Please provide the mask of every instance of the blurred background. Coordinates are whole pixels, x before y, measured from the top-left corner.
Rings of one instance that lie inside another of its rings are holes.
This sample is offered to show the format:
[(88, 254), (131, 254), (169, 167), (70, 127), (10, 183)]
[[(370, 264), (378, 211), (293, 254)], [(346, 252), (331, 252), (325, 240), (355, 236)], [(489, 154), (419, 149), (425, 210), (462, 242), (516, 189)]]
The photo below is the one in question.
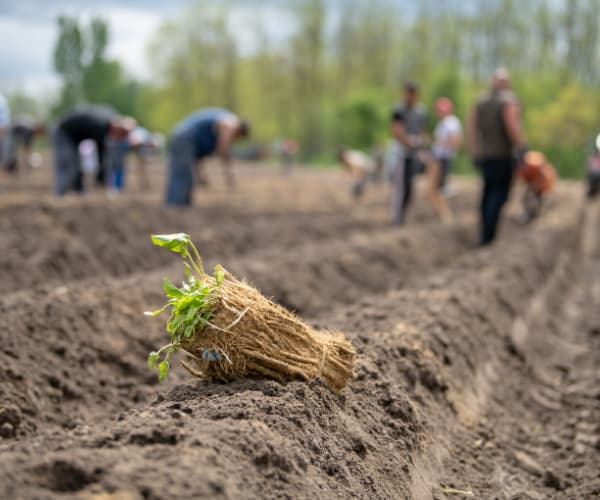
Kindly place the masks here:
[[(433, 100), (440, 95), (451, 97), (462, 120), (475, 99), (487, 85), (493, 68), (503, 65), (513, 72), (514, 86), (523, 104), (525, 124), (530, 146), (546, 153), (557, 165), (563, 177), (581, 177), (588, 144), (600, 122), (600, 49), (598, 23), (600, 0), (424, 0), (417, 2), (401, 0), (238, 0), (218, 1), (100, 0), (90, 1), (0, 0), (0, 91), (7, 97), (13, 116), (23, 112), (48, 121), (82, 103), (104, 103), (136, 118), (146, 128), (168, 133), (173, 125), (192, 110), (207, 106), (223, 106), (251, 119), (255, 144), (263, 146), (280, 137), (297, 137), (303, 163), (333, 164), (336, 144), (367, 150), (387, 141), (390, 106), (400, 98), (401, 82), (409, 78), (421, 84), (423, 102), (431, 109)], [(457, 164), (457, 171), (471, 168), (464, 157)]]

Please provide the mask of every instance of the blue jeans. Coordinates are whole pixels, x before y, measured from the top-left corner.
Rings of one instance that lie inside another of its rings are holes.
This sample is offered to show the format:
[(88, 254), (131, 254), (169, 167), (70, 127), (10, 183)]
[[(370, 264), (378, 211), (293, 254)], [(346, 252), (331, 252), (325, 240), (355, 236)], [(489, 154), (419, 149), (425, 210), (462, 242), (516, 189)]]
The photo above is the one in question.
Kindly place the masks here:
[(168, 183), (165, 201), (167, 205), (184, 206), (191, 206), (193, 185), (193, 170), (196, 159), (193, 142), (188, 137), (175, 135), (171, 139), (169, 144), (168, 165)]
[(480, 241), (481, 245), (486, 245), (492, 242), (495, 238), (498, 224), (502, 209), (508, 199), (512, 183), (512, 179), (514, 170), (514, 160), (510, 157), (504, 158), (483, 158), (479, 163), (482, 171), (484, 184), (481, 202), (481, 234)]
[(125, 156), (130, 149), (129, 142), (125, 139), (108, 143), (109, 145), (107, 154), (110, 158), (110, 186), (120, 191), (124, 188), (125, 182)]

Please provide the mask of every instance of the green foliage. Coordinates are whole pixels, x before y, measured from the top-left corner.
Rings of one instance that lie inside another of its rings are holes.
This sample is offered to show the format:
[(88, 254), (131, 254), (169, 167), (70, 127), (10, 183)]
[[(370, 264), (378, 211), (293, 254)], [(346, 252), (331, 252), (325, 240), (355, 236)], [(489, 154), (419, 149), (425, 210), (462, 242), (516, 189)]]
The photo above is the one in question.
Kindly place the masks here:
[(54, 114), (61, 114), (82, 103), (109, 104), (123, 114), (136, 115), (140, 88), (138, 83), (127, 78), (120, 61), (106, 59), (106, 50), (110, 36), (108, 25), (100, 18), (93, 18), (88, 26), (81, 26), (77, 19), (62, 15), (58, 20), (59, 36), (54, 48), (54, 68), (62, 78), (63, 84), (58, 102), (54, 105)]
[[(143, 85), (128, 79), (121, 65), (105, 56), (110, 34), (105, 22), (95, 18), (88, 26), (68, 17), (59, 18), (59, 35), (54, 52), (54, 64), (64, 83), (57, 109), (60, 113), (82, 102), (105, 103), (134, 116), (148, 127), (168, 133), (181, 118), (200, 107), (224, 106), (253, 121), (253, 140), (264, 143), (287, 136), (299, 140), (301, 160), (315, 162), (332, 158), (339, 143), (367, 150), (389, 139), (388, 117), (393, 104), (401, 98), (401, 82), (409, 78), (421, 84), (421, 100), (428, 106), (430, 129), (436, 123), (432, 103), (440, 95), (453, 99), (457, 116), (463, 120), (480, 92), (487, 87), (492, 70), (504, 64), (514, 75), (514, 85), (523, 105), (527, 133), (532, 147), (545, 151), (564, 176), (579, 172), (583, 142), (599, 128), (598, 111), (600, 80), (600, 32), (597, 28), (598, 0), (558, 1), (472, 0), (416, 3), (408, 9), (407, 2), (394, 0), (299, 0), (277, 3), (276, 8), (289, 32), (278, 29), (276, 38), (263, 23), (273, 20), (261, 15), (259, 4), (256, 17), (249, 16), (241, 37), (235, 18), (242, 0), (200, 2), (186, 9), (180, 17), (165, 22), (147, 49), (155, 74), (151, 83)], [(254, 40), (250, 47), (246, 45), (249, 33)]]
[(157, 235), (151, 235), (152, 242), (157, 246), (168, 249), (176, 253), (181, 254), (183, 258), (187, 258), (187, 248), (191, 241), (190, 236), (185, 233), (173, 233), (175, 234)]
[(368, 150), (373, 147), (381, 136), (382, 130), (386, 130), (385, 124), (386, 110), (374, 95), (363, 94), (356, 97), (349, 98), (346, 102), (342, 103), (337, 114), (337, 119), (339, 123), (338, 130), (338, 143), (343, 144), (348, 147)]
[(531, 147), (542, 150), (556, 167), (562, 177), (580, 177), (584, 169), (586, 147), (594, 133), (600, 126), (600, 101), (597, 90), (585, 88), (579, 84), (572, 83), (559, 89), (547, 102), (532, 110), (527, 115), (527, 127)]
[(42, 117), (45, 113), (45, 104), (19, 91), (7, 94), (6, 96), (13, 118), (23, 114), (38, 118)]
[(182, 233), (160, 235), (151, 235), (152, 242), (158, 246), (179, 254), (184, 261), (186, 279), (179, 288), (165, 277), (163, 281), (163, 288), (168, 301), (161, 309), (143, 313), (148, 316), (157, 316), (167, 309), (171, 309), (166, 328), (171, 341), (160, 349), (149, 354), (148, 359), (148, 365), (150, 369), (158, 369), (159, 380), (164, 380), (168, 373), (170, 356), (182, 347), (182, 343), (189, 341), (198, 330), (210, 324), (213, 313), (212, 309), (224, 279), (224, 270), (219, 266), (215, 266), (213, 280), (207, 280), (199, 254), (189, 235)]

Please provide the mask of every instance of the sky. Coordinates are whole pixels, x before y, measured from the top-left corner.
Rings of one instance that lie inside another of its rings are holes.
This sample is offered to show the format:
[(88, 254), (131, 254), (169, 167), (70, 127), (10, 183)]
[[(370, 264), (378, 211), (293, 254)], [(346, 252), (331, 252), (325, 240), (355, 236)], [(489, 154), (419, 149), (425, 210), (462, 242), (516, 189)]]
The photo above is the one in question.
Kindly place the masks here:
[(164, 20), (174, 16), (189, 0), (120, 0), (0, 0), (0, 89), (7, 91), (19, 89), (27, 93), (41, 96), (56, 89), (58, 85), (58, 80), (52, 69), (52, 51), (57, 35), (57, 26), (56, 19), (60, 14), (76, 15), (82, 20), (86, 20), (98, 14), (108, 21), (111, 31), (111, 42), (108, 50), (110, 56), (120, 59), (132, 76), (140, 78), (148, 77), (148, 66), (146, 58), (146, 46), (152, 35)]
[[(108, 22), (111, 35), (108, 55), (121, 61), (131, 76), (140, 79), (151, 77), (147, 51), (148, 43), (163, 21), (182, 15), (186, 6), (193, 5), (194, 0), (0, 0), (0, 91), (7, 92), (18, 90), (37, 97), (45, 97), (59, 88), (59, 80), (52, 68), (52, 51), (58, 32), (56, 20), (60, 14), (75, 15), (84, 22), (95, 16), (100, 16)], [(230, 23), (244, 24), (244, 20), (257, 12), (257, 5), (261, 7), (261, 16), (266, 16), (267, 26), (271, 26), (275, 37), (282, 37), (290, 27), (285, 18), (285, 10), (275, 1), (253, 1), (242, 1), (232, 10)]]

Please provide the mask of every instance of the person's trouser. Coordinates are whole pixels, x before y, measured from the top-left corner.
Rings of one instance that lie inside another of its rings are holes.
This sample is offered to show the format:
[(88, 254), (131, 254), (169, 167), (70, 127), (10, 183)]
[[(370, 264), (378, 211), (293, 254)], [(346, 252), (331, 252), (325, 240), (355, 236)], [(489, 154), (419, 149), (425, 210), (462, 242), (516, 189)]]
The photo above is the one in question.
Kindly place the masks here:
[(392, 197), (392, 223), (397, 224), (402, 224), (404, 220), (406, 210), (411, 199), (414, 174), (414, 163), (412, 158), (406, 158), (398, 162), (392, 172), (392, 182), (393, 186)]
[(68, 191), (73, 190), (79, 192), (83, 192), (83, 181), (78, 148), (77, 144), (61, 130), (58, 128), (53, 131), (52, 140), (54, 151), (54, 193), (59, 196), (65, 195)]
[(120, 191), (124, 188), (125, 182), (126, 165), (125, 164), (125, 157), (130, 148), (127, 138), (126, 139), (118, 140), (107, 141), (105, 155), (108, 157), (107, 170), (110, 170), (110, 187)]
[(588, 198), (594, 198), (600, 191), (600, 172), (595, 172), (588, 175), (588, 189), (587, 194)]
[(19, 145), (14, 133), (10, 131), (6, 133), (4, 140), (3, 152), (2, 156), (3, 158), (2, 162), (6, 170), (12, 173), (16, 172), (18, 165), (18, 149)]
[(169, 144), (168, 167), (168, 182), (166, 196), (166, 205), (190, 206), (192, 200), (193, 180), (193, 169), (196, 161), (193, 144), (191, 140), (184, 136), (173, 136)]
[(446, 186), (449, 173), (451, 167), (452, 159), (450, 158), (439, 158), (438, 161), (440, 170), (439, 185), (440, 190)]
[(11, 140), (10, 135), (11, 135), (10, 131), (6, 130), (0, 130), (0, 167), (5, 169), (9, 169), (10, 153), (10, 146)]
[(481, 231), (480, 244), (486, 245), (492, 242), (496, 236), (497, 228), (502, 209), (508, 198), (511, 188), (514, 169), (514, 160), (510, 157), (504, 158), (487, 158), (480, 161), (484, 184), (481, 202)]

